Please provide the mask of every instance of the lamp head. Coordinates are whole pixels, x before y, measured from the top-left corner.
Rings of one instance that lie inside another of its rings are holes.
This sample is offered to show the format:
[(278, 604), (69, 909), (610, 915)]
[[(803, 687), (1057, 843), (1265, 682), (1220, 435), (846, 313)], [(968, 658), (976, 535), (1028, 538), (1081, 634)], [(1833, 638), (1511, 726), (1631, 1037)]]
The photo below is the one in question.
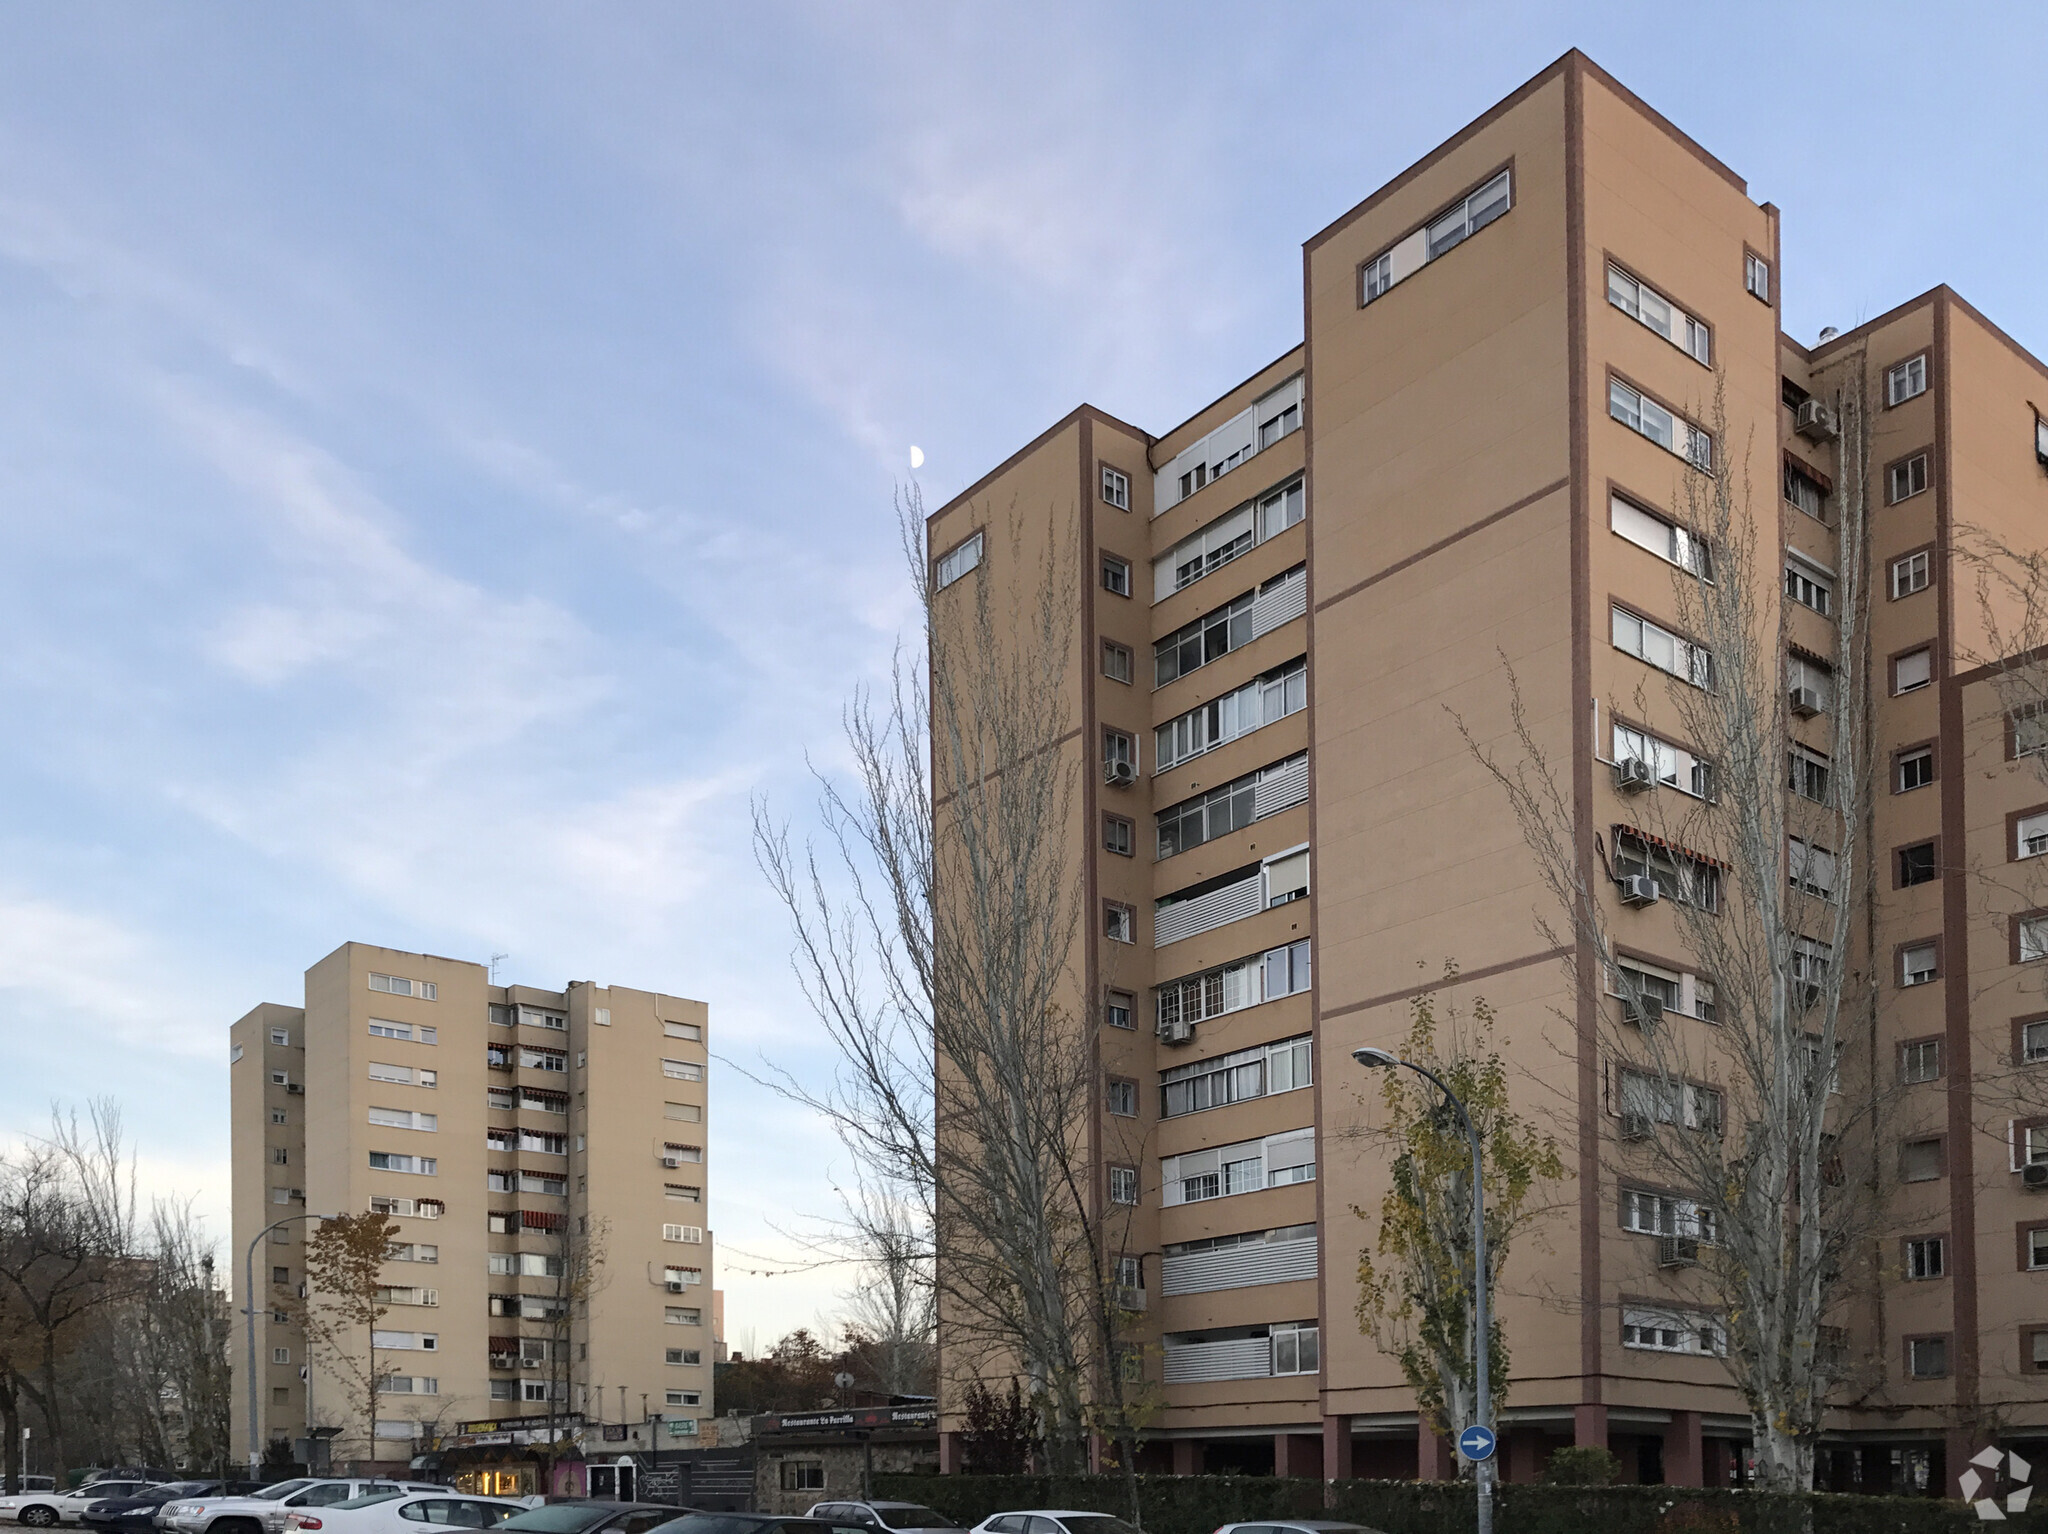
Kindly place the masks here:
[(1387, 1050), (1370, 1047), (1362, 1047), (1353, 1051), (1353, 1058), (1362, 1065), (1369, 1068), (1394, 1067), (1400, 1063), (1398, 1057)]

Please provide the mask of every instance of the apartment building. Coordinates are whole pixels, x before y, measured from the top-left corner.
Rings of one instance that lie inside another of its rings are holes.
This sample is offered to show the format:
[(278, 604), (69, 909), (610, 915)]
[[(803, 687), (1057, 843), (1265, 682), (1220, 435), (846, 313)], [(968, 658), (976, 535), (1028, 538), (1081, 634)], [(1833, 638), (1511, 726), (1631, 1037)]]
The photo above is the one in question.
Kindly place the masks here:
[[(698, 1422), (712, 1415), (712, 1240), (707, 1225), (707, 1009), (701, 1001), (576, 981), (557, 991), (494, 984), (482, 964), (348, 942), (307, 970), (303, 1006), (260, 1005), (230, 1027), (233, 1233), (238, 1253), (260, 1239), (254, 1259), (260, 1445), (339, 1428), (337, 1453), (364, 1455), (362, 1423), (341, 1382), (307, 1347), (289, 1301), (301, 1292), (305, 1241), (317, 1216), (377, 1210), (396, 1220), (375, 1354), (382, 1386), (370, 1458), (389, 1464), (435, 1448), (453, 1472), (478, 1441), (498, 1450), (559, 1428), (571, 1437), (626, 1423), (659, 1447), (695, 1447)], [(534, 1493), (534, 1467), (494, 1452), (487, 1491)]]
[[(1501, 1474), (1530, 1480), (1558, 1444), (1606, 1444), (1640, 1480), (1731, 1485), (1743, 1479), (1750, 1419), (1718, 1358), (1724, 1335), (1667, 1241), (1681, 1196), (1646, 1182), (1619, 1123), (1606, 1013), (1590, 949), (1540, 937), (1535, 913), (1551, 906), (1506, 799), (1457, 732), (1460, 716), (1496, 741), (1506, 733), (1511, 668), (1533, 731), (1560, 772), (1619, 947), (1663, 995), (1672, 1027), (1712, 1028), (1712, 977), (1687, 972), (1670, 907), (1630, 901), (1627, 874), (1713, 876), (1707, 861), (1644, 830), (1640, 794), (1704, 794), (1704, 771), (1663, 700), (1710, 664), (1673, 612), (1673, 569), (1699, 557), (1681, 523), (1685, 477), (1711, 464), (1747, 477), (1768, 577), (1782, 546), (1791, 770), (1821, 773), (1834, 648), (1836, 442), (1812, 397), (1855, 377), (1876, 397), (1869, 598), (1880, 877), (1861, 951), (1833, 961), (1885, 969), (1868, 1066), (1900, 1084), (1880, 1297), (1853, 1319), (1870, 1380), (1830, 1418), (1825, 1484), (1940, 1493), (1988, 1438), (2048, 1439), (2048, 1172), (2048, 1001), (2048, 893), (2024, 862), (2048, 851), (2047, 730), (2010, 718), (1956, 530), (1965, 523), (2034, 549), (2048, 526), (2048, 369), (1946, 287), (1808, 348), (1782, 333), (1778, 210), (1750, 200), (1744, 180), (1582, 55), (1572, 52), (1304, 243), (1302, 343), (1162, 435), (1081, 406), (929, 518), (938, 624), (974, 581), (1014, 592), (1043, 577), (1046, 540), (1079, 551), (1071, 706), (1083, 787), (1074, 828), (1090, 914), (1075, 1006), (1102, 1018), (1100, 1144), (1144, 1148), (1102, 1166), (1098, 1200), (1131, 1207), (1129, 1277), (1163, 1404), (1145, 1468), (1442, 1478), (1450, 1449), (1420, 1427), (1411, 1393), (1354, 1320), (1357, 1264), (1389, 1174), (1351, 1133), (1366, 1117), (1354, 1048), (1396, 1045), (1447, 957), (1497, 1010), (1523, 1103), (1559, 1125), (1574, 1175), (1558, 1212), (1513, 1252), (1500, 1300), (1512, 1350)], [(1018, 543), (994, 507), (1058, 508)]]

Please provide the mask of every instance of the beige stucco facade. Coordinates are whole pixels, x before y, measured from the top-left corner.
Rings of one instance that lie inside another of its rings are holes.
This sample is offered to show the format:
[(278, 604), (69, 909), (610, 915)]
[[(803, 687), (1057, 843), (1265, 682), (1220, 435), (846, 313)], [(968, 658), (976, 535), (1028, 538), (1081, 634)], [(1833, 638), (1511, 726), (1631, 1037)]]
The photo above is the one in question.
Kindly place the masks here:
[[(268, 1223), (291, 1216), (384, 1210), (397, 1223), (377, 1364), (399, 1383), (380, 1397), (375, 1458), (384, 1462), (458, 1444), (463, 1423), (495, 1422), (502, 1433), (556, 1414), (594, 1425), (662, 1422), (657, 1447), (695, 1447), (695, 1424), (712, 1415), (712, 1240), (708, 1225), (707, 1009), (701, 1001), (576, 981), (559, 992), (493, 985), (480, 964), (349, 942), (307, 970), (303, 1008), (263, 1004), (231, 1026), (233, 1224), (238, 1256)], [(289, 1316), (310, 1221), (292, 1220), (259, 1245), (255, 1257), (259, 1442), (302, 1439), (310, 1427), (343, 1427), (338, 1443), (361, 1453), (362, 1425)], [(562, 1299), (555, 1276), (583, 1242), (603, 1255), (588, 1294), (571, 1302), (566, 1332), (544, 1314)]]
[[(1888, 1082), (1908, 1041), (1940, 1039), (1938, 1074), (1900, 1091), (1888, 1134), (1944, 1140), (1945, 1174), (1895, 1191), (1877, 1298), (1853, 1318), (1865, 1385), (1834, 1414), (1823, 1478), (1846, 1487), (1940, 1485), (1986, 1437), (2048, 1438), (2048, 1397), (2031, 1338), (2048, 1324), (2048, 1243), (2033, 1267), (2027, 1230), (2048, 1224), (2048, 1195), (2025, 1189), (2008, 1146), (2025, 1102), (2048, 1103), (2020, 1053), (2020, 1019), (2048, 1008), (2011, 935), (2013, 920), (2048, 900), (2015, 848), (2012, 816), (2048, 805), (2036, 763), (2014, 759), (1955, 529), (1969, 523), (2036, 550), (2048, 525), (2048, 469), (2036, 454), (2048, 370), (1944, 287), (1810, 351), (1781, 334), (1778, 210), (1751, 200), (1742, 179), (1585, 58), (1573, 52), (1304, 245), (1304, 343), (1158, 438), (1085, 405), (930, 518), (935, 560), (984, 529), (985, 554), (963, 583), (1037, 574), (1042, 554), (1009, 545), (994, 507), (1053, 507), (1050, 534), (1078, 549), (1075, 721), (1086, 770), (1074, 836), (1087, 846), (1088, 954), (1075, 1005), (1103, 1018), (1102, 1073), (1138, 1083), (1136, 1118), (1104, 1112), (1099, 1143), (1141, 1146), (1130, 1249), (1142, 1258), (1150, 1364), (1165, 1393), (1148, 1464), (1334, 1474), (1443, 1474), (1446, 1449), (1418, 1429), (1412, 1394), (1354, 1321), (1357, 1258), (1388, 1182), (1382, 1160), (1348, 1134), (1366, 1117), (1354, 1048), (1395, 1043), (1448, 958), (1497, 1011), (1523, 1097), (1559, 1129), (1573, 1174), (1561, 1209), (1513, 1252), (1501, 1301), (1513, 1355), (1502, 1472), (1528, 1480), (1558, 1443), (1607, 1443), (1632, 1477), (1709, 1484), (1740, 1479), (1747, 1410), (1715, 1358), (1635, 1346), (1623, 1330), (1630, 1309), (1698, 1310), (1697, 1276), (1661, 1265), (1658, 1240), (1624, 1230), (1617, 1203), (1633, 1164), (1606, 1084), (1610, 1061), (1590, 948), (1542, 937), (1535, 917), (1549, 902), (1507, 801), (1459, 732), (1507, 745), (1510, 671), (1587, 846), (1638, 818), (1605, 745), (1615, 719), (1675, 738), (1661, 676), (1613, 642), (1617, 611), (1682, 632), (1669, 564), (1615, 529), (1614, 499), (1681, 512), (1688, 460), (1616, 418), (1611, 402), (1634, 397), (1699, 424), (1725, 412), (1715, 449), (1754, 493), (1763, 601), (1778, 605), (1779, 543), (1827, 569), (1834, 530), (1780, 497), (1789, 466), (1831, 483), (1835, 444), (1797, 433), (1796, 400), (1859, 367), (1881, 397), (1891, 367), (1925, 353), (1928, 388), (1877, 416), (1875, 462), (1929, 454), (1926, 488), (1873, 509), (1871, 562), (1876, 858), (1937, 838), (1940, 877), (1908, 888), (1880, 876), (1862, 951), (1837, 960), (1888, 974), (1864, 1050)], [(1308, 1039), (1313, 1080), (1217, 1108), (1164, 1115), (1165, 1093), (1196, 1061)], [(1160, 844), (1161, 813), (1249, 779), (1257, 818), (1182, 851)], [(1245, 960), (1269, 977), (1238, 1001), (1177, 1030), (1162, 998)], [(1614, 903), (1616, 942), (1645, 961), (1685, 951), (1669, 909), (1626, 910)], [(1172, 1192), (1223, 1146), (1261, 1180), (1188, 1202)], [(1648, 286), (1681, 312), (1664, 335), (1609, 300), (1611, 273)], [(1228, 637), (1191, 667), (1154, 661), (1159, 642), (1219, 613)], [(1947, 1235), (1945, 1273), (1908, 1282), (1892, 1247), (1913, 1232)], [(1221, 741), (1182, 761), (1160, 732), (1210, 704)], [(1786, 643), (1825, 661), (1835, 640), (1826, 620), (1784, 603)], [(1901, 986), (1901, 944), (1940, 942), (1938, 982)], [(1313, 982), (1273, 990), (1273, 955), (1308, 940)], [(1931, 646), (1932, 680), (1893, 695), (1891, 658)], [(1945, 1338), (1947, 1374), (1909, 1377), (1908, 1339)], [(1282, 688), (1248, 729), (1222, 723), (1253, 683)], [(1894, 598), (1890, 565), (1924, 547), (1932, 575)], [(1931, 743), (1934, 779), (1899, 788), (1898, 754)], [(1478, 227), (1432, 253), (1428, 233), (1462, 206)], [(1117, 782), (1109, 730), (1138, 742), (1138, 772)], [(1313, 1178), (1300, 1178), (1291, 1133), (1314, 1130)], [(1318, 1329), (1313, 1367), (1278, 1335)], [(1292, 900), (1294, 852), (1309, 852), (1307, 897)], [(1288, 668), (1306, 661), (1306, 695), (1286, 701)], [(1298, 486), (1306, 517), (1265, 511)], [(1112, 1198), (1115, 1153), (1104, 1150), (1100, 1198)], [(1129, 562), (1128, 595), (1103, 563)]]

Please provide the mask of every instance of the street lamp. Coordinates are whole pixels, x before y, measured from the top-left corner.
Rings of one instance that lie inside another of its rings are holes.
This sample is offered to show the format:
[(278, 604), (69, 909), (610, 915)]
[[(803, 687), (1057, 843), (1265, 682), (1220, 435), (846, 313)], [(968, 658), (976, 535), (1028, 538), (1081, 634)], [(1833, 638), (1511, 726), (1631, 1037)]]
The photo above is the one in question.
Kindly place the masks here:
[(271, 1231), (300, 1220), (326, 1220), (334, 1217), (309, 1213), (301, 1213), (284, 1217), (263, 1228), (251, 1241), (245, 1254), (245, 1292), (248, 1453), (251, 1479), (255, 1479), (260, 1460), (256, 1335), (256, 1290), (253, 1279), (253, 1262), (255, 1251)]
[[(1473, 1201), (1473, 1293), (1477, 1410), (1478, 1425), (1492, 1432), (1489, 1368), (1490, 1360), (1490, 1331), (1483, 1201), (1481, 1137), (1464, 1103), (1440, 1077), (1426, 1067), (1407, 1061), (1384, 1049), (1363, 1046), (1353, 1051), (1353, 1058), (1366, 1068), (1408, 1068), (1432, 1082), (1459, 1114), (1469, 1136)], [(1490, 1446), (1485, 1457), (1475, 1461), (1478, 1534), (1493, 1534), (1492, 1452)]]

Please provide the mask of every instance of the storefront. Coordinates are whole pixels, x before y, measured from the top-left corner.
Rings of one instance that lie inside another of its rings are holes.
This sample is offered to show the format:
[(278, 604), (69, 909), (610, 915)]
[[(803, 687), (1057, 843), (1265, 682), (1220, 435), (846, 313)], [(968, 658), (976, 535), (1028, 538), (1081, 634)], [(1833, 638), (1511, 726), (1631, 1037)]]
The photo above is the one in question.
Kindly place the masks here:
[(476, 1495), (522, 1497), (543, 1494), (578, 1496), (585, 1494), (586, 1479), (580, 1444), (585, 1422), (580, 1414), (562, 1414), (553, 1418), (496, 1419), (459, 1423), (455, 1433), (437, 1441), (441, 1471), (457, 1489)]

